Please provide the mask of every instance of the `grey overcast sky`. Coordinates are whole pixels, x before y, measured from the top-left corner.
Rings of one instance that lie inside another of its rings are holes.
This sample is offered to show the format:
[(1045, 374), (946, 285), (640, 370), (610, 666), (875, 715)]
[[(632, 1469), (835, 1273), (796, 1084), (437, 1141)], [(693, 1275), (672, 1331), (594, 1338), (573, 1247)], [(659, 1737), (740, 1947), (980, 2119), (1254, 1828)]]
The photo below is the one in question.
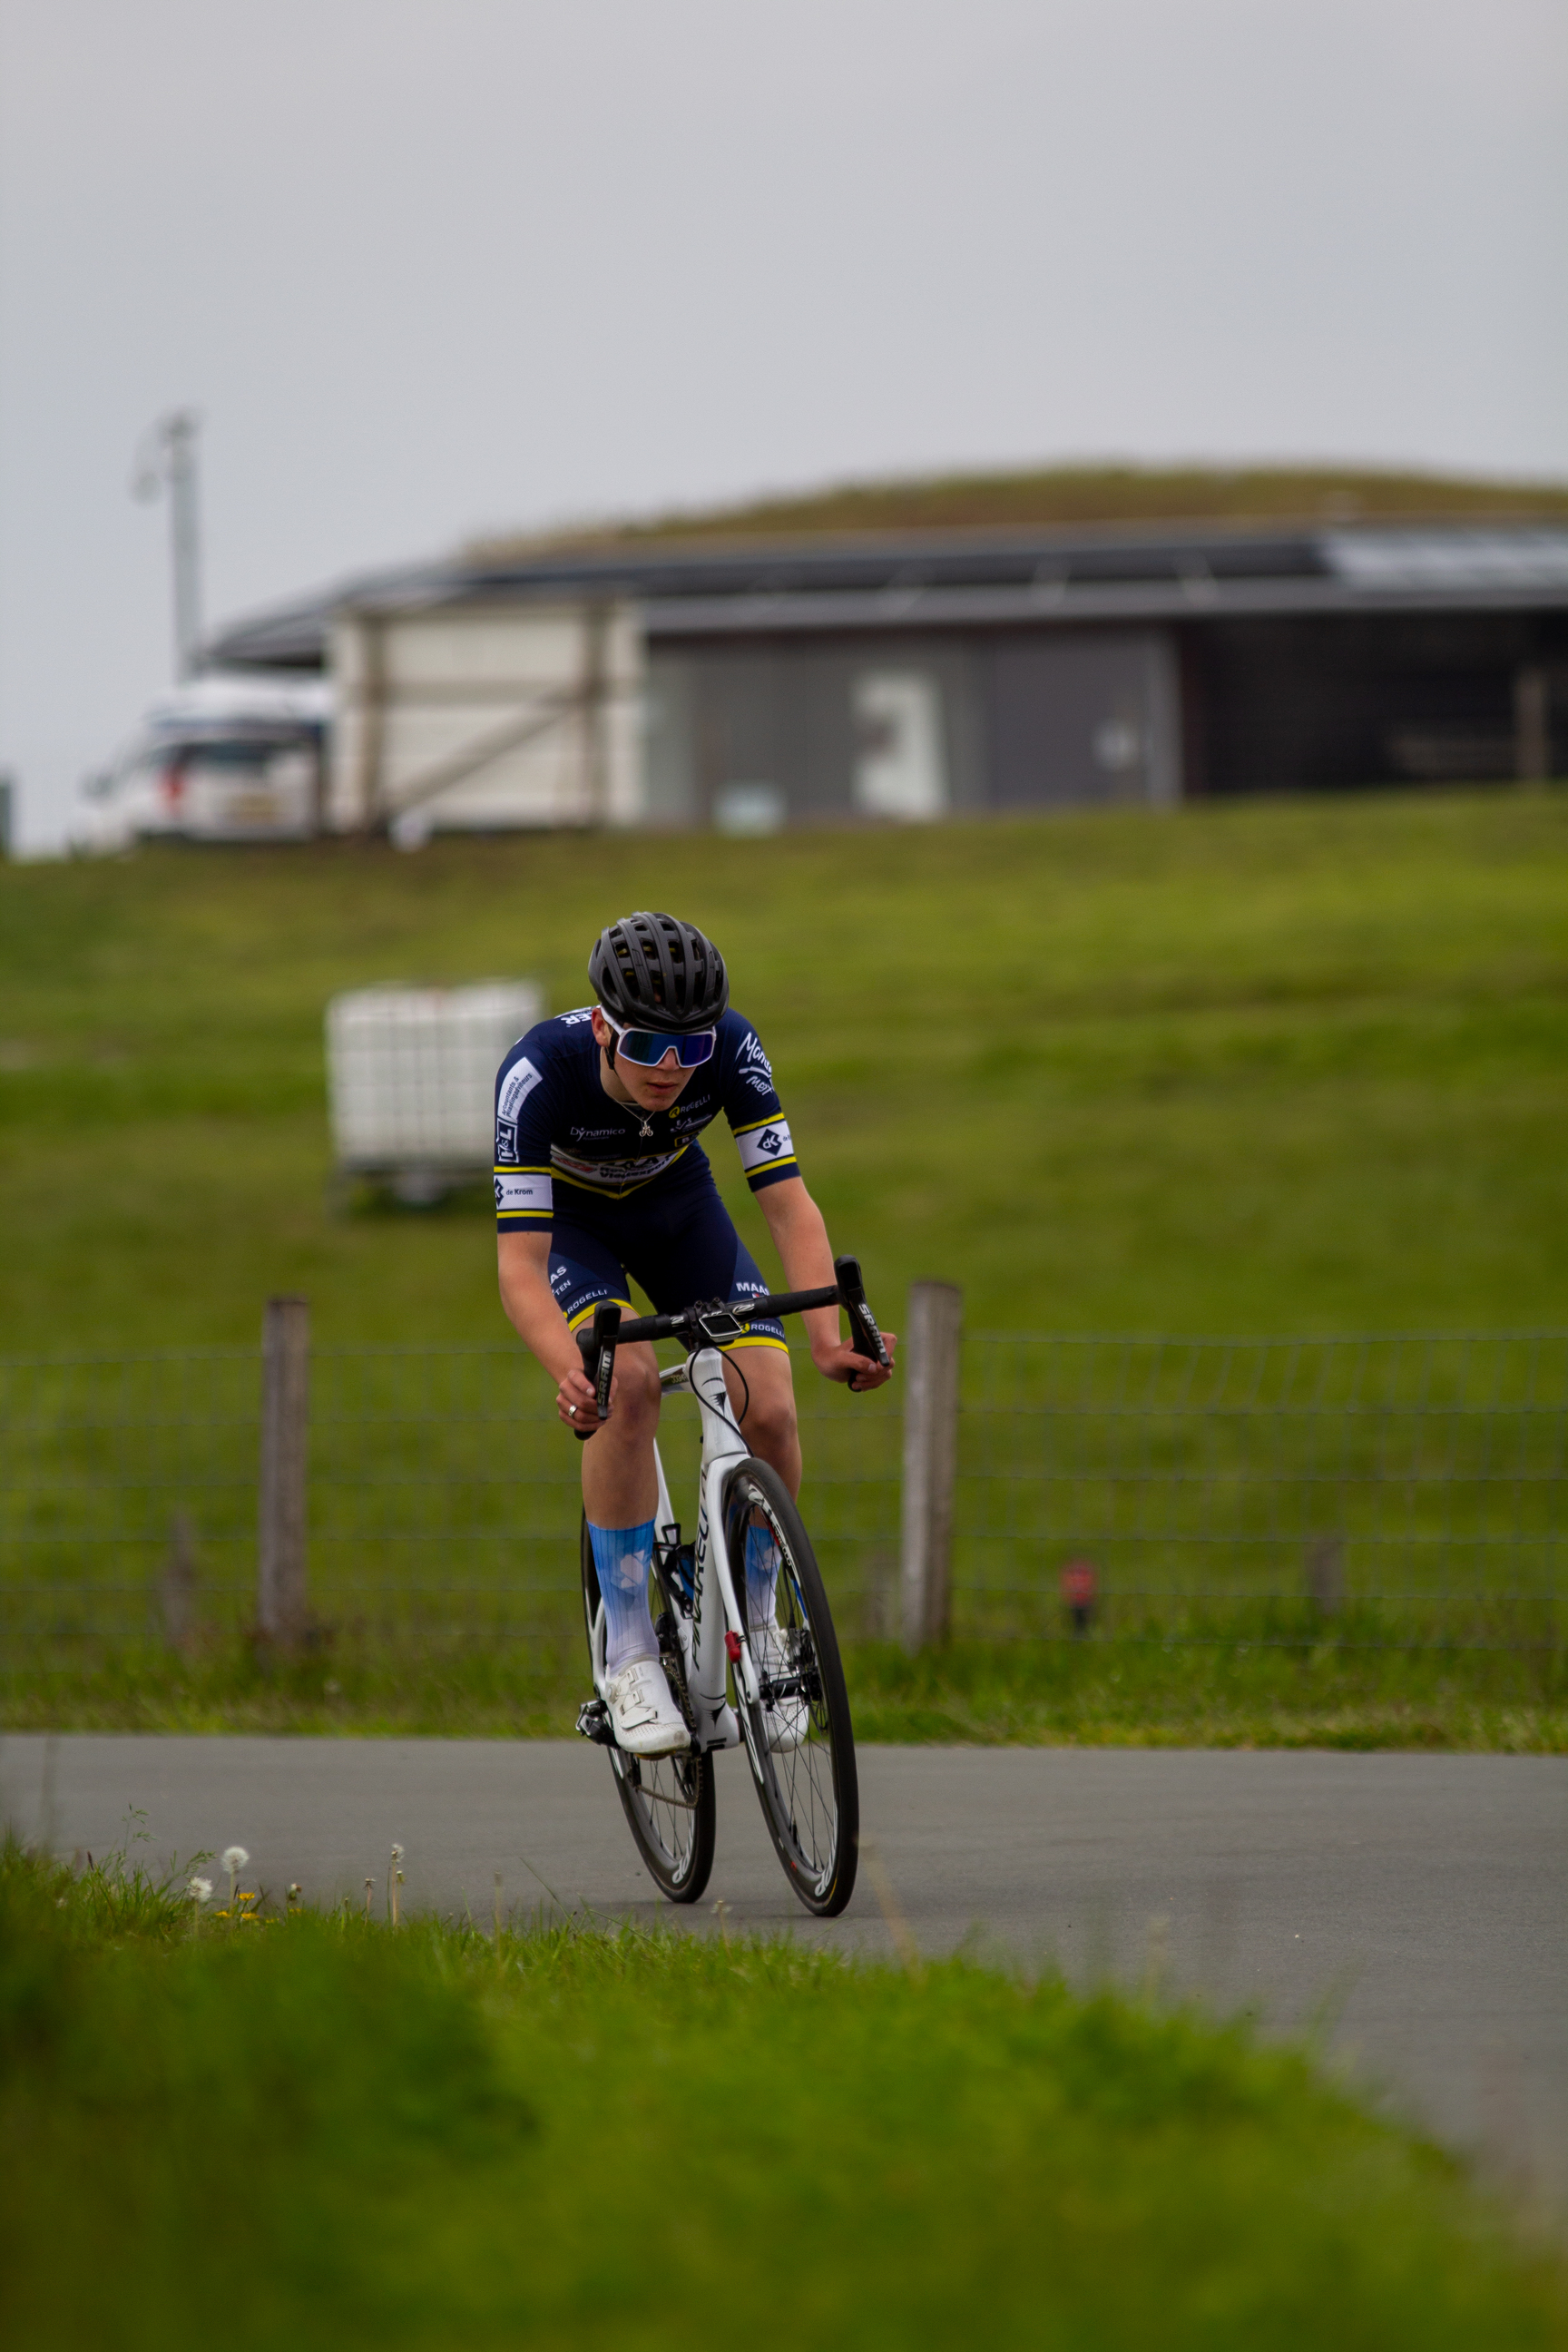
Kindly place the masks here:
[(0, 761), (19, 774), (27, 840), (58, 840), (79, 774), (106, 757), (170, 669), (165, 516), (128, 495), (134, 445), (160, 410), (187, 403), (202, 412), (209, 622), (364, 565), (441, 551), (472, 532), (882, 472), (1089, 457), (1350, 458), (1568, 477), (1568, 8), (1563, 0), (612, 0), (572, 7), (505, 0), (0, 0)]

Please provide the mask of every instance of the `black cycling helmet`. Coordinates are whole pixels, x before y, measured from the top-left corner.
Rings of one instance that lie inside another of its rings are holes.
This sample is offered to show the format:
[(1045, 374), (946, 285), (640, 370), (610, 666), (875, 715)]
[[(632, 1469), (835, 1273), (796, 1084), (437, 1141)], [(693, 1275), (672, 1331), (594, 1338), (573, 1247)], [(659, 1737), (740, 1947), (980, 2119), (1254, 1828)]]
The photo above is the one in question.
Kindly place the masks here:
[(729, 1005), (728, 976), (721, 955), (700, 929), (665, 912), (637, 911), (616, 921), (602, 932), (589, 960), (589, 977), (604, 1011), (625, 1026), (646, 1026), (659, 1032), (682, 1034), (715, 1026)]

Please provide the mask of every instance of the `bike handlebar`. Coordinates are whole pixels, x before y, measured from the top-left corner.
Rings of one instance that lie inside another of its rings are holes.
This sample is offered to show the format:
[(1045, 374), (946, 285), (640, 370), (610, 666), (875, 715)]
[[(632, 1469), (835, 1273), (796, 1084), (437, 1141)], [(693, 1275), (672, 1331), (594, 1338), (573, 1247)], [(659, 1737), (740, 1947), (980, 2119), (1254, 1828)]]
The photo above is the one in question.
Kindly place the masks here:
[(835, 1260), (836, 1283), (832, 1286), (730, 1301), (700, 1302), (676, 1313), (623, 1319), (621, 1307), (610, 1301), (595, 1307), (592, 1327), (575, 1334), (586, 1374), (595, 1387), (595, 1423), (588, 1428), (574, 1428), (574, 1434), (583, 1441), (592, 1436), (597, 1424), (607, 1420), (615, 1350), (621, 1344), (676, 1338), (691, 1350), (720, 1335), (712, 1328), (727, 1318), (735, 1329), (722, 1335), (732, 1338), (742, 1324), (760, 1317), (774, 1318), (831, 1306), (842, 1306), (847, 1314), (855, 1350), (886, 1369), (891, 1362), (867, 1299), (858, 1259), (847, 1255)]

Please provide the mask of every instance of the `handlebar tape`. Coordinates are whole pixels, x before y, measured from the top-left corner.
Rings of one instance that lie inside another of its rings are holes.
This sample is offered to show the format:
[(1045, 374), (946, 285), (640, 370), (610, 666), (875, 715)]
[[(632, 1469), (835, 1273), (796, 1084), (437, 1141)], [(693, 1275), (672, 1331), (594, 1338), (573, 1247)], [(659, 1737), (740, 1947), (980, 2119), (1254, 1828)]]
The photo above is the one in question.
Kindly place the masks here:
[(858, 1259), (847, 1255), (835, 1259), (835, 1271), (856, 1350), (885, 1369), (890, 1362), (881, 1335), (868, 1302)]

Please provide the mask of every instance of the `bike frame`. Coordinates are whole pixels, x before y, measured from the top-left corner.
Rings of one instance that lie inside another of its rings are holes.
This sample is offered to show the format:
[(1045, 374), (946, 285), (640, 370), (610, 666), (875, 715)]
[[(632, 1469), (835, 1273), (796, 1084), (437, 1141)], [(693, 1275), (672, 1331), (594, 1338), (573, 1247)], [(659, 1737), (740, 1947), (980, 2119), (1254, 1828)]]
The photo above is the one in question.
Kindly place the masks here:
[[(828, 1288), (733, 1300), (622, 1324), (619, 1307), (605, 1303), (596, 1310), (592, 1332), (579, 1333), (578, 1344), (595, 1386), (599, 1421), (607, 1418), (616, 1347), (629, 1341), (679, 1337), (689, 1349), (685, 1363), (660, 1370), (660, 1395), (689, 1391), (700, 1404), (702, 1435), (691, 1610), (673, 1609), (689, 1696), (698, 1719), (691, 1748), (698, 1753), (742, 1745), (741, 1724), (727, 1697), (729, 1670), (747, 1707), (759, 1706), (763, 1694), (752, 1652), (743, 1598), (743, 1562), (739, 1581), (727, 1550), (722, 1489), (732, 1467), (752, 1456), (727, 1390), (721, 1343), (742, 1337), (752, 1316), (789, 1313), (829, 1304), (844, 1306), (858, 1347), (878, 1362), (889, 1360), (866, 1299), (858, 1260), (847, 1257), (835, 1260), (836, 1284)], [(679, 1539), (679, 1529), (657, 1444), (658, 1508), (655, 1548), (668, 1551)], [(605, 1638), (602, 1600), (593, 1629), (593, 1669), (600, 1702), (604, 1699)]]

